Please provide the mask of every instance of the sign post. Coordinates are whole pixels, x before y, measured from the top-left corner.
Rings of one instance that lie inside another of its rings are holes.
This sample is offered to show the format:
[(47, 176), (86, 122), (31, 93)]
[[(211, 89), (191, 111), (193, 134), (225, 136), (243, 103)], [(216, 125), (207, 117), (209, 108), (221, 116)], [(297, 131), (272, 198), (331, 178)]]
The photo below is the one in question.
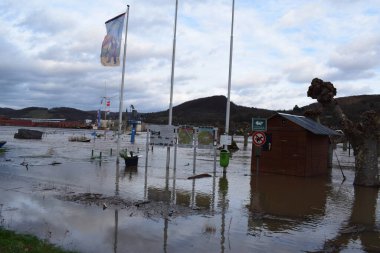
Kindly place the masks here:
[(266, 142), (266, 136), (264, 132), (254, 132), (253, 137), (253, 143), (256, 147), (255, 146), (256, 152), (256, 173), (257, 177), (259, 173), (259, 159), (261, 152), (261, 146), (265, 144)]
[(267, 140), (265, 132), (267, 131), (267, 119), (263, 118), (252, 118), (252, 131), (255, 131), (252, 136), (253, 140), (253, 144), (255, 145), (256, 165), (256, 173), (258, 177), (259, 171), (259, 159), (261, 154), (262, 148), (263, 145), (266, 144)]
[(256, 176), (260, 175), (259, 174), (259, 162), (261, 151), (260, 147), (255, 147), (257, 153), (256, 158)]

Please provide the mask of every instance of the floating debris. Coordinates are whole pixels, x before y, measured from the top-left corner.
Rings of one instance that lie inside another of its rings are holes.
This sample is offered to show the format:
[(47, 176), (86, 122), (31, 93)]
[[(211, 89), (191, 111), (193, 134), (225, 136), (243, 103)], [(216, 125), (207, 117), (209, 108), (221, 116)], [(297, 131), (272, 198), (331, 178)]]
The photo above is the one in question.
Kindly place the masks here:
[(135, 207), (140, 207), (140, 205), (142, 205), (150, 203), (150, 201), (143, 201), (139, 202), (133, 205), (137, 206)]
[(69, 139), (70, 142), (90, 142), (91, 140), (91, 139), (84, 136), (70, 136)]
[(28, 164), (25, 160), (25, 157), (22, 163), (20, 163), (20, 165), (25, 166), (28, 171)]
[(211, 175), (207, 173), (202, 173), (204, 174), (200, 174), (188, 177), (188, 179), (196, 179), (208, 177), (213, 177)]

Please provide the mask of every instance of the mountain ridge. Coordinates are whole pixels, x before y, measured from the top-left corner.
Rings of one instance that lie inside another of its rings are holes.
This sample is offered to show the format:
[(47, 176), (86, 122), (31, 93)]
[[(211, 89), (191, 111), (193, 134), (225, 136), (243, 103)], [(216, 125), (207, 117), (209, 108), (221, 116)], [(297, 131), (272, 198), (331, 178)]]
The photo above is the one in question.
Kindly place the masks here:
[[(225, 125), (226, 104), (227, 98), (222, 95), (214, 95), (216, 96), (204, 97), (188, 101), (173, 107), (173, 125), (206, 125), (220, 127)], [(42, 107), (29, 107), (18, 110), (9, 108), (0, 108), (0, 116), (12, 118), (44, 118), (42, 119), (62, 118), (71, 121), (83, 121), (86, 119), (96, 120), (97, 116), (97, 111), (83, 111), (78, 109), (66, 107), (55, 107), (50, 109)], [(250, 127), (252, 117), (257, 117), (268, 118), (276, 112), (283, 112), (293, 114), (303, 115), (308, 110), (315, 109), (319, 107), (318, 103), (313, 103), (309, 105), (301, 107), (296, 106), (291, 110), (270, 110), (238, 105), (231, 101), (230, 108), (230, 129)], [(358, 121), (362, 112), (370, 110), (375, 110), (378, 114), (380, 111), (380, 95), (360, 95), (358, 96), (353, 96), (336, 98), (342, 109), (349, 118), (354, 121)], [(168, 118), (169, 110), (164, 111), (139, 114), (143, 121), (147, 123), (160, 124), (168, 124)], [(118, 119), (118, 113), (112, 111), (107, 118), (111, 119)]]

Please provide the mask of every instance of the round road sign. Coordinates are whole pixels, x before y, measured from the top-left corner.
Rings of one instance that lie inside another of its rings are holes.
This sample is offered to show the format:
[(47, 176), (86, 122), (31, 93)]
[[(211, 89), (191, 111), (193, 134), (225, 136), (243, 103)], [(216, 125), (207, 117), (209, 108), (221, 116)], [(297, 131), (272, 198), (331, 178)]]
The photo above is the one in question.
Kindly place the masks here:
[(253, 142), (255, 146), (261, 146), (265, 144), (266, 140), (266, 136), (264, 132), (254, 132), (253, 137)]

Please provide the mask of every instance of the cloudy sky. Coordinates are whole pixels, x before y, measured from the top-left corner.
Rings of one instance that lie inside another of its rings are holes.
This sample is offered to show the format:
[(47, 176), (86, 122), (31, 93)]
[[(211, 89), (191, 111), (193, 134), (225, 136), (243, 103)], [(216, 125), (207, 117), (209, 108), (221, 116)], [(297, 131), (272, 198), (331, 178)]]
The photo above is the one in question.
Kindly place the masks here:
[[(102, 95), (111, 97), (111, 111), (118, 111), (122, 67), (105, 67), (100, 64), (100, 48), (106, 32), (105, 21), (125, 11), (126, 4), (130, 4), (124, 96), (124, 109), (132, 104), (141, 112), (150, 112), (168, 109), (169, 103), (175, 0), (50, 0), (1, 0), (0, 6), (0, 106), (17, 109), (32, 106), (49, 107), (72, 107), (84, 110), (95, 110), (99, 108)], [(380, 0), (318, 0), (314, 1), (298, 0), (236, 0), (231, 92), (231, 101), (240, 105), (270, 109), (291, 109), (295, 105), (302, 106), (315, 102), (305, 95), (314, 76), (333, 83), (339, 91), (337, 97), (366, 94), (380, 94)], [(215, 95), (227, 95), (232, 0), (179, 0), (174, 90), (173, 104), (177, 105), (193, 99)]]

